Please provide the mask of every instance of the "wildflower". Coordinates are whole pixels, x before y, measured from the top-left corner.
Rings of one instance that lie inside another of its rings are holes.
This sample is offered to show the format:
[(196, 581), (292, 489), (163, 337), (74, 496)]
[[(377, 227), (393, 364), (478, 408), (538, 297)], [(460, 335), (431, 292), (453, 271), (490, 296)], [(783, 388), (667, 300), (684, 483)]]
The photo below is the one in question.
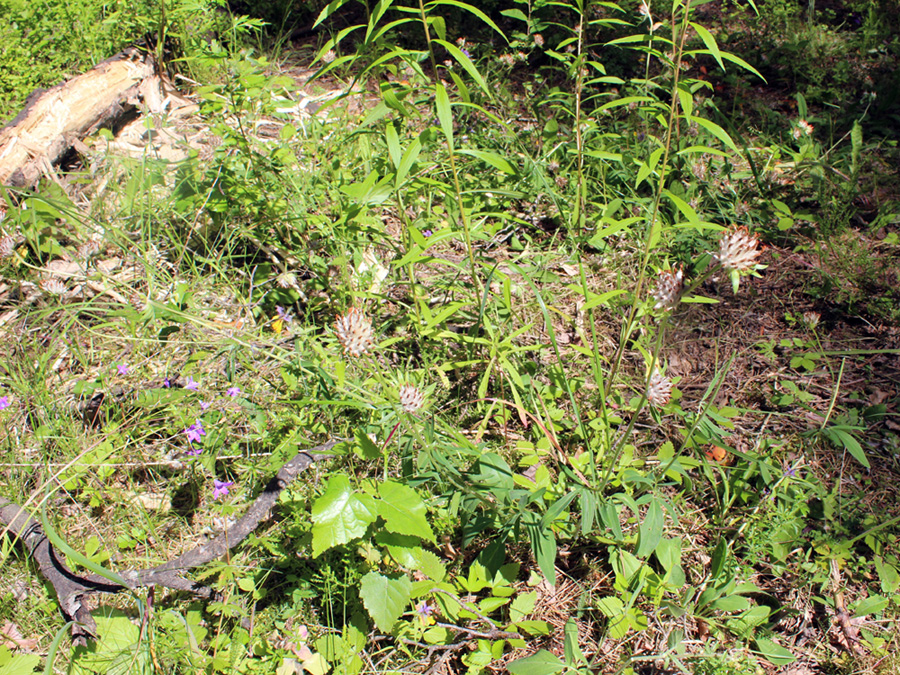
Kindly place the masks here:
[(467, 49), (463, 48), (459, 51), (468, 58), (471, 58), (471, 54), (470, 53)]
[(374, 332), (369, 318), (361, 311), (356, 308), (351, 308), (345, 315), (338, 317), (335, 326), (335, 331), (345, 353), (358, 358), (372, 347)]
[(401, 406), (406, 413), (413, 413), (422, 408), (425, 401), (424, 394), (415, 386), (408, 384), (404, 384), (399, 391), (399, 398)]
[(128, 372), (128, 368), (129, 368), (127, 364), (118, 364), (117, 367), (118, 374), (122, 376), (126, 375)]
[(647, 392), (647, 399), (650, 404), (656, 407), (661, 407), (667, 404), (671, 397), (672, 381), (655, 370), (651, 376)]
[(87, 240), (79, 246), (76, 252), (77, 257), (81, 259), (86, 260), (96, 255), (100, 252), (100, 246), (98, 242), (94, 240)]
[(231, 397), (234, 398), (238, 397), (241, 393), (240, 388), (236, 386), (232, 386), (226, 390), (226, 394)]
[(422, 623), (427, 626), (436, 623), (432, 615), (435, 613), (435, 607), (424, 600), (417, 605), (415, 611)]
[(422, 236), (427, 239), (433, 235), (433, 231), (430, 229), (426, 229), (421, 232)]
[(276, 306), (276, 312), (278, 316), (282, 321), (286, 323), (290, 323), (293, 319), (292, 315), (287, 312), (284, 308), (280, 306)]
[(814, 126), (810, 124), (805, 120), (800, 119), (797, 124), (797, 128), (801, 131), (803, 135), (810, 136), (812, 135), (814, 130)]
[(813, 330), (817, 327), (820, 321), (821, 317), (819, 313), (813, 311), (803, 312), (802, 319), (804, 324), (808, 329)]
[(527, 54), (521, 51), (518, 51), (516, 55), (516, 59), (523, 62), (527, 60)]
[(203, 428), (202, 421), (203, 420), (197, 419), (194, 424), (184, 430), (184, 432), (187, 436), (189, 444), (198, 443), (201, 441), (202, 436), (206, 435), (205, 429)]
[(0, 238), (0, 258), (7, 258), (12, 256), (15, 250), (16, 242), (16, 238), (9, 235), (7, 235)]
[(163, 387), (165, 388), (169, 388), (171, 387), (171, 383), (168, 377), (165, 377), (163, 381)]
[(760, 253), (759, 247), (759, 241), (756, 235), (749, 233), (746, 228), (739, 228), (722, 236), (719, 243), (719, 251), (715, 257), (724, 269), (740, 272), (748, 272), (755, 268), (757, 259)]
[(66, 292), (66, 288), (63, 282), (54, 277), (44, 279), (40, 282), (40, 286), (45, 292), (56, 295), (60, 295)]
[(183, 388), (193, 391), (198, 391), (199, 384), (194, 380), (192, 376), (188, 376), (186, 382), (183, 386)]
[(10, 404), (8, 395), (3, 395), (5, 396), (0, 397), (0, 411), (1, 411), (9, 407)]
[(544, 39), (542, 35), (538, 33), (533, 35), (533, 39), (536, 46), (540, 48), (544, 46)]
[(325, 63), (329, 64), (335, 61), (336, 57), (336, 53), (333, 49), (329, 49), (322, 57), (322, 59)]
[(515, 65), (515, 61), (514, 57), (510, 54), (503, 54), (498, 57), (505, 67), (511, 68)]
[(235, 484), (231, 481), (219, 481), (218, 479), (214, 479), (213, 499), (219, 499), (229, 494), (229, 488)]
[(206, 401), (201, 400), (199, 404), (201, 411), (206, 411), (211, 405), (211, 403)]
[(641, 16), (650, 17), (650, 9), (648, 4), (646, 0), (642, 0), (640, 5), (638, 11)]
[(680, 294), (683, 288), (683, 269), (680, 267), (675, 270), (663, 270), (658, 274), (656, 288), (651, 294), (657, 301), (654, 306), (654, 309), (671, 309), (678, 302)]
[(299, 289), (296, 275), (290, 272), (285, 271), (276, 278), (276, 283), (280, 288), (287, 289)]

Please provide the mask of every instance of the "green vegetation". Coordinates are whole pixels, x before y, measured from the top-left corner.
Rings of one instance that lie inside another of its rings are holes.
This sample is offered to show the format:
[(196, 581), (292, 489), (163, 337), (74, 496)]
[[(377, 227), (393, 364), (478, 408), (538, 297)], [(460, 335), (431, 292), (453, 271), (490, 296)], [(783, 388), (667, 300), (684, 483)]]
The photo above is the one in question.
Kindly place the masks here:
[[(30, 88), (78, 72), (147, 32), (173, 53), (168, 65), (192, 76), (202, 134), (181, 133), (183, 160), (94, 152), (91, 174), (21, 192), (4, 188), (0, 246), (0, 495), (33, 513), (75, 569), (115, 581), (123, 570), (154, 567), (230, 526), (297, 451), (337, 439), (335, 448), (281, 493), (273, 516), (224, 557), (185, 575), (219, 591), (209, 603), (159, 589), (99, 597), (98, 640), (70, 649), (56, 596), (12, 536), (0, 542), (0, 672), (145, 673), (443, 672), (740, 674), (761, 672), (893, 673), (900, 648), (900, 503), (896, 500), (900, 267), (897, 150), (886, 91), (868, 87), (855, 68), (898, 63), (897, 14), (847, 2), (845, 23), (835, 10), (772, 2), (745, 5), (532, 2), (480, 8), (452, 0), (416, 5), (332, 3), (318, 10), (313, 42), (293, 46), (316, 71), (308, 89), (322, 104), (315, 116), (296, 113), (293, 70), (267, 53), (292, 54), (287, 37), (193, 0), (148, 5), (128, 16), (116, 4), (82, 0), (80, 42), (51, 47), (63, 8), (1, 1), (0, 46), (16, 63), (37, 65), (0, 81), (4, 109), (13, 114)], [(827, 67), (825, 54), (851, 54), (846, 71)], [(757, 50), (782, 44), (763, 65)]]

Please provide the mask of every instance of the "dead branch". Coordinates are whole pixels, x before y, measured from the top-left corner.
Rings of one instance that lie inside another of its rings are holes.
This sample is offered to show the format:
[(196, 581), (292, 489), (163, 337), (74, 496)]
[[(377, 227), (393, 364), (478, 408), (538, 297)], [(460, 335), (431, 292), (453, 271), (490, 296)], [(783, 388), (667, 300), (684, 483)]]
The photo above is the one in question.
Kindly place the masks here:
[(170, 561), (149, 569), (129, 570), (117, 573), (128, 583), (127, 587), (120, 586), (99, 575), (79, 575), (65, 565), (64, 558), (50, 543), (39, 522), (17, 504), (0, 497), (0, 525), (17, 538), (37, 562), (42, 575), (50, 582), (56, 592), (64, 619), (75, 621), (72, 628), (73, 644), (86, 644), (87, 638), (96, 636), (96, 626), (86, 601), (87, 596), (100, 593), (118, 593), (127, 589), (158, 586), (191, 593), (206, 599), (218, 597), (215, 590), (184, 578), (183, 573), (219, 558), (246, 538), (271, 512), (281, 491), (301, 473), (315, 462), (330, 456), (326, 454), (337, 442), (331, 441), (308, 450), (301, 451), (285, 464), (269, 482), (264, 490), (251, 505), (243, 517), (221, 534)]

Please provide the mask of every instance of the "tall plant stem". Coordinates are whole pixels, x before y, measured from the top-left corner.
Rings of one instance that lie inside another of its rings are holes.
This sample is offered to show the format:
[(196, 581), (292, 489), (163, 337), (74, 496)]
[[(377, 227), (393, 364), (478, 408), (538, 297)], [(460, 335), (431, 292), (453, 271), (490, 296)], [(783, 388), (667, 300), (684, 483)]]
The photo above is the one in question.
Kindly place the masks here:
[[(635, 327), (635, 321), (643, 294), (643, 289), (646, 279), (646, 270), (657, 235), (659, 208), (665, 184), (666, 173), (670, 154), (673, 130), (676, 125), (679, 106), (678, 88), (680, 72), (680, 65), (687, 33), (687, 25), (690, 12), (690, 0), (686, 0), (684, 4), (682, 24), (677, 47), (673, 56), (673, 80), (663, 157), (661, 161), (657, 188), (646, 237), (637, 286), (627, 320), (623, 323), (623, 329), (606, 385), (604, 394), (608, 398), (624, 354), (625, 347)], [(676, 19), (673, 13), (672, 22), (672, 32), (676, 34)]]
[[(483, 286), (477, 272), (477, 268), (472, 245), (469, 219), (462, 198), (457, 166), (456, 165), (454, 143), (451, 129), (447, 139), (451, 171), (453, 180), (456, 201), (463, 227), (463, 232), (472, 276), (475, 287), (475, 301), (477, 306), (483, 291)], [(429, 56), (434, 75), (437, 80), (435, 89), (437, 94), (438, 87), (443, 87), (438, 74), (437, 62), (435, 57), (423, 0), (419, 0), (420, 14), (427, 44)]]

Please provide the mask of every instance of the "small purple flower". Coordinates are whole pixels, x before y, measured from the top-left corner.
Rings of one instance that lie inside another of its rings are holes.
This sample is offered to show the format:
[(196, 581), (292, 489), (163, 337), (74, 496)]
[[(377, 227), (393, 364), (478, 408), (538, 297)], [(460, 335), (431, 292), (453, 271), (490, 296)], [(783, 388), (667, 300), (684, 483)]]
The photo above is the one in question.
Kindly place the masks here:
[(211, 403), (206, 401), (201, 400), (199, 404), (202, 412), (203, 410), (204, 412), (210, 407)]
[(165, 379), (164, 377), (163, 386), (165, 388), (169, 388), (171, 387), (171, 383), (168, 377), (166, 377)]
[(192, 376), (188, 376), (186, 383), (182, 386), (186, 389), (193, 391), (198, 391), (199, 384), (194, 380)]
[(241, 393), (240, 388), (236, 386), (232, 386), (226, 390), (226, 394), (231, 397), (234, 398), (238, 397)]
[(284, 308), (280, 306), (276, 306), (276, 312), (280, 319), (286, 323), (290, 323), (293, 318), (291, 314), (287, 312)]
[(127, 364), (118, 364), (117, 367), (118, 374), (122, 376), (126, 375), (128, 372), (128, 368), (129, 368)]
[(428, 238), (432, 236), (433, 232), (431, 229), (426, 229), (421, 232), (424, 238)]
[(235, 482), (229, 481), (219, 481), (218, 479), (214, 479), (213, 499), (219, 499), (229, 494), (229, 487), (233, 486)]
[(471, 56), (470, 52), (466, 49), (465, 50), (464, 48), (460, 50), (467, 58), (471, 58)]
[(3, 410), (7, 408), (10, 404), (8, 395), (3, 395), (5, 396), (0, 397), (0, 410)]
[(197, 456), (201, 454), (202, 452), (202, 448), (198, 447), (192, 447), (191, 449), (185, 452), (185, 455), (193, 456)]
[(421, 616), (428, 617), (432, 615), (435, 609), (434, 606), (430, 605), (427, 601), (423, 600), (416, 608), (416, 613)]
[(784, 477), (789, 477), (794, 478), (796, 477), (796, 473), (795, 468), (791, 465), (784, 473)]
[(191, 444), (201, 442), (201, 437), (206, 434), (202, 424), (202, 420), (197, 419), (194, 424), (184, 430), (184, 432), (187, 436), (188, 442)]

